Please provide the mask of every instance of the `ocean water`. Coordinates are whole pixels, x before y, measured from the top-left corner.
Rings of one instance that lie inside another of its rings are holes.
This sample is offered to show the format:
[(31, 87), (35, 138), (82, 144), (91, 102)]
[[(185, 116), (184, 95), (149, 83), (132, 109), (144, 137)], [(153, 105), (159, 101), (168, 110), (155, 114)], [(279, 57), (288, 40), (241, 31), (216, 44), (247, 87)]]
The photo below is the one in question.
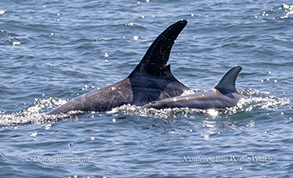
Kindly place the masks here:
[[(25, 0), (1, 0), (0, 5), (0, 147), (0, 177), (175, 177), (293, 177), (293, 171), (293, 100), (292, 88), (293, 80), (293, 3), (289, 1), (259, 1), (243, 0), (239, 1), (219, 0), (196, 1), (186, 0), (139, 1), (55, 0), (46, 1)], [(127, 105), (116, 108), (109, 112), (85, 113), (64, 118), (48, 117), (46, 112), (81, 94), (112, 84), (124, 78), (133, 70), (155, 38), (167, 27), (180, 19), (186, 19), (188, 23), (175, 42), (170, 57), (169, 63), (176, 78), (190, 88), (207, 90), (213, 87), (230, 67), (240, 64), (243, 68), (237, 80), (237, 88), (246, 98), (236, 107), (224, 111), (184, 109), (144, 110), (139, 107)]]

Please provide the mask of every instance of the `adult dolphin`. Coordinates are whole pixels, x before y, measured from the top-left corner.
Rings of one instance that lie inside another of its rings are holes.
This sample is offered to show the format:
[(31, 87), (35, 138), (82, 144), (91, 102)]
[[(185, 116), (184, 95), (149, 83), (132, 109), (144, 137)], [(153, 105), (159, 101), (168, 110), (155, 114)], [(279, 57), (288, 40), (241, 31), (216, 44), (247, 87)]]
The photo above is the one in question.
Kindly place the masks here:
[(210, 91), (187, 95), (168, 98), (150, 103), (142, 107), (145, 108), (153, 108), (157, 109), (168, 108), (179, 108), (184, 107), (202, 109), (223, 109), (231, 107), (236, 106), (239, 100), (242, 96), (237, 91), (235, 87), (235, 82), (239, 72), (243, 69), (239, 66), (234, 66), (227, 72), (216, 86)]
[(142, 106), (143, 105), (153, 101), (176, 96), (181, 95), (184, 91), (190, 89), (178, 81), (172, 74), (170, 70), (170, 65), (167, 65), (171, 49), (176, 39), (179, 34), (187, 24), (187, 20), (180, 20), (169, 27), (156, 38), (145, 54), (141, 61), (131, 73), (130, 75), (123, 80), (107, 87), (90, 92), (75, 98), (48, 113), (49, 114), (64, 114), (70, 111), (106, 111), (125, 104), (130, 104)]

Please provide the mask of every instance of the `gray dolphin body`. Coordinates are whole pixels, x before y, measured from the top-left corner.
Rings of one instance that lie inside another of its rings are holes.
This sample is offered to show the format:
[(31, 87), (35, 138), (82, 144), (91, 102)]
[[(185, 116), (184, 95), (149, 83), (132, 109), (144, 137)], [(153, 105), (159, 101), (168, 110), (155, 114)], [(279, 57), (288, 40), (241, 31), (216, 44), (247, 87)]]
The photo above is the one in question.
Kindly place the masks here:
[(159, 35), (149, 48), (141, 61), (127, 78), (110, 86), (90, 92), (75, 98), (48, 113), (49, 114), (62, 114), (72, 111), (106, 111), (125, 104), (130, 104), (142, 106), (143, 105), (153, 101), (176, 96), (181, 95), (184, 91), (189, 89), (177, 80), (172, 74), (170, 70), (170, 65), (167, 65), (171, 49), (176, 39), (179, 34), (187, 24), (187, 20), (180, 20), (166, 29), (166, 30)]
[(239, 66), (235, 66), (229, 70), (215, 87), (211, 91), (198, 93), (189, 95), (173, 97), (153, 102), (142, 107), (145, 108), (153, 108), (157, 109), (170, 108), (179, 108), (184, 107), (202, 109), (223, 109), (231, 107), (236, 106), (239, 100), (242, 96), (237, 91), (235, 87), (235, 82), (239, 72), (243, 69)]

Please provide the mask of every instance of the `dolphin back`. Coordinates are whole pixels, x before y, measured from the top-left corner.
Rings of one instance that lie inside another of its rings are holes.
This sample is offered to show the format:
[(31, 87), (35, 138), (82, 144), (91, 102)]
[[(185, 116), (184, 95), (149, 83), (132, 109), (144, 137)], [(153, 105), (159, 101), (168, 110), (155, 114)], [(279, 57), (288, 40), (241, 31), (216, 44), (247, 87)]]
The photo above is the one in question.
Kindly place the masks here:
[(153, 101), (176, 96), (181, 95), (183, 91), (189, 89), (177, 80), (172, 74), (170, 69), (170, 65), (167, 65), (172, 46), (179, 34), (187, 24), (187, 20), (181, 20), (170, 26), (158, 36), (148, 49), (141, 61), (131, 73), (128, 77), (121, 81), (109, 86), (84, 94), (73, 99), (51, 111), (47, 114), (55, 114), (66, 113), (70, 111), (103, 111), (110, 110), (115, 107), (125, 104), (143, 105)]
[(224, 75), (220, 81), (214, 88), (221, 92), (223, 94), (231, 93), (236, 92), (237, 92), (235, 85), (236, 79), (239, 73), (242, 69), (242, 67), (240, 66), (234, 66)]

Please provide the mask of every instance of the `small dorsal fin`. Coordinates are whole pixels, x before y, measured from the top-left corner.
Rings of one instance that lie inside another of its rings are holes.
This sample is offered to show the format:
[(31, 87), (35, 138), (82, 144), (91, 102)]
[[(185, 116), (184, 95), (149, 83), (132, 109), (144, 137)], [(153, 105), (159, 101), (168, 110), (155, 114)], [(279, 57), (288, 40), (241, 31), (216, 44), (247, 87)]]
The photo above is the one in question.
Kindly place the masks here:
[(224, 75), (220, 81), (215, 87), (215, 89), (219, 90), (221, 93), (226, 94), (232, 92), (237, 92), (235, 85), (236, 79), (239, 73), (242, 69), (242, 67), (240, 66), (234, 66)]
[(160, 34), (148, 49), (146, 53), (139, 64), (137, 66), (130, 75), (130, 76), (135, 74), (137, 72), (145, 72), (151, 75), (159, 76), (164, 75), (166, 71), (165, 66), (166, 68), (166, 63), (168, 62), (171, 49), (174, 43), (174, 42), (179, 34), (183, 29), (186, 26), (187, 22), (186, 20), (180, 20), (166, 29), (165, 31)]

